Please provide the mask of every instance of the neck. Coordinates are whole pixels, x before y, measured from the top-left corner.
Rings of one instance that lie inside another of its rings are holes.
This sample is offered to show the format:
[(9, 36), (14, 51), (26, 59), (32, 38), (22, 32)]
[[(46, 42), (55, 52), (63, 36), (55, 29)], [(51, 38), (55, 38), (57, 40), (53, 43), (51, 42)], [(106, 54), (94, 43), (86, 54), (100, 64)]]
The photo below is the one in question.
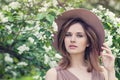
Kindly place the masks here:
[(75, 55), (71, 55), (71, 67), (78, 68), (87, 66), (86, 65), (84, 58), (84, 55), (82, 54), (79, 54)]

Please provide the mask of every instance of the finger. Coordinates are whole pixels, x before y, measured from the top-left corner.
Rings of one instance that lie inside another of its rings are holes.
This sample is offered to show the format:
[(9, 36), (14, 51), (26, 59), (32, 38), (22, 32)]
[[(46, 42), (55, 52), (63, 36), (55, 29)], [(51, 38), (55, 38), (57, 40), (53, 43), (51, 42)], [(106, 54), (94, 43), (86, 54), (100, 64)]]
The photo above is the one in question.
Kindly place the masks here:
[(101, 57), (103, 58), (107, 57), (111, 59), (115, 59), (115, 56), (113, 55), (105, 54), (101, 53)]
[(109, 49), (110, 49), (108, 45), (106, 44), (108, 43), (103, 43), (103, 47), (105, 47)]
[(112, 54), (111, 49), (109, 49), (105, 47), (100, 47), (104, 50), (102, 51), (106, 51), (106, 53), (111, 54)]
[(102, 56), (105, 57), (114, 57), (114, 55), (105, 54), (101, 54), (101, 58)]

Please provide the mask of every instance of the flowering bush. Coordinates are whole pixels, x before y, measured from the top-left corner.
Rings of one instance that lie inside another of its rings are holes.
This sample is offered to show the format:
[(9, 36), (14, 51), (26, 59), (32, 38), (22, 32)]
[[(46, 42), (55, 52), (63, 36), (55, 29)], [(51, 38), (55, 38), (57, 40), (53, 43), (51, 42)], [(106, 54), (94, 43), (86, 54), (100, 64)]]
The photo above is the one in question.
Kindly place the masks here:
[(102, 21), (104, 26), (105, 32), (105, 38), (106, 36), (105, 40), (107, 41), (105, 41), (109, 46), (111, 49), (113, 53), (116, 57), (116, 63), (115, 61), (116, 66), (115, 64), (116, 71), (116, 75), (118, 78), (119, 80), (120, 78), (120, 48), (119, 50), (120, 46), (120, 41), (119, 43), (120, 37), (120, 18), (116, 17), (114, 13), (113, 13), (107, 9), (106, 9), (101, 6), (100, 6), (96, 9), (91, 10), (97, 15), (99, 16), (99, 17)]
[[(56, 66), (58, 61), (61, 57), (58, 52), (56, 52), (52, 46), (52, 41), (53, 33), (57, 31), (57, 27), (54, 21), (55, 17), (59, 14), (65, 10), (65, 7), (61, 6), (58, 5), (61, 3), (56, 1), (58, 0), (48, 0), (42, 1), (36, 0), (27, 0), (29, 1), (24, 0), (20, 2), (19, 1), (21, 0), (19, 0), (15, 2), (11, 2), (7, 5), (3, 5), (1, 10), (0, 11), (0, 74), (0, 78), (3, 79), (28, 80), (44, 80), (46, 71), (51, 67), (52, 67)], [(120, 66), (120, 52), (119, 48), (120, 46), (119, 42), (120, 38), (120, 18), (115, 17), (115, 14), (109, 11), (109, 10), (102, 7), (97, 8), (99, 9), (93, 9), (92, 11), (97, 14), (102, 21), (105, 27), (106, 35), (106, 41), (109, 45), (116, 56), (116, 69), (117, 77), (120, 77), (120, 68), (117, 66)], [(67, 5), (66, 9), (68, 9), (74, 8), (79, 6), (77, 0), (74, 1), (76, 1), (76, 5), (70, 5), (71, 1), (67, 3)]]

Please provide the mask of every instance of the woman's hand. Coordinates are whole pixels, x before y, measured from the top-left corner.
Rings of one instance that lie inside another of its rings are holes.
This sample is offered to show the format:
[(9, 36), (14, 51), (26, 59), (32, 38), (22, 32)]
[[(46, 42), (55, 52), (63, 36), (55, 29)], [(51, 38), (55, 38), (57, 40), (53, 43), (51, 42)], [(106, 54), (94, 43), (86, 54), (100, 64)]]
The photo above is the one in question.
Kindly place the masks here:
[[(103, 52), (101, 52), (102, 61), (104, 66), (106, 69), (106, 70), (110, 72), (115, 71), (114, 67), (115, 63), (115, 57), (112, 53), (111, 49), (107, 46), (108, 45), (104, 43), (102, 47)], [(104, 52), (105, 50), (105, 54)]]

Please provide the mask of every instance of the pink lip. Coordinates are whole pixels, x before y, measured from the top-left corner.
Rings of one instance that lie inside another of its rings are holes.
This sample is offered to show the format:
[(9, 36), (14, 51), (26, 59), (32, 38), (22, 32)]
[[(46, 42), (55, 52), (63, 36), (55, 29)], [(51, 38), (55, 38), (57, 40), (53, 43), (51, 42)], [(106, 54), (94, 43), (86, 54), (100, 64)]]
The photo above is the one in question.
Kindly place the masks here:
[(69, 48), (72, 49), (76, 48), (78, 46), (73, 45), (69, 45)]

